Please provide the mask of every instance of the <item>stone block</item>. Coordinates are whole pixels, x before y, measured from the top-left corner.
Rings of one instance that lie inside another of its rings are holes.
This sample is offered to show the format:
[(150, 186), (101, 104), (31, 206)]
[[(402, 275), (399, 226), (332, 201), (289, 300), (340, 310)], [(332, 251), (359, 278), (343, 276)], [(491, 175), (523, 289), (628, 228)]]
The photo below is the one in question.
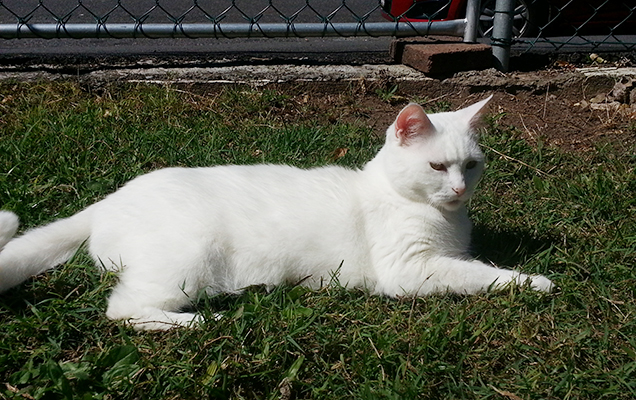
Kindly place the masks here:
[(450, 42), (430, 40), (425, 42), (412, 40), (394, 41), (390, 49), (393, 59), (427, 74), (435, 75), (450, 74), (461, 71), (486, 69), (492, 67), (492, 51), (490, 46), (486, 44), (476, 43)]

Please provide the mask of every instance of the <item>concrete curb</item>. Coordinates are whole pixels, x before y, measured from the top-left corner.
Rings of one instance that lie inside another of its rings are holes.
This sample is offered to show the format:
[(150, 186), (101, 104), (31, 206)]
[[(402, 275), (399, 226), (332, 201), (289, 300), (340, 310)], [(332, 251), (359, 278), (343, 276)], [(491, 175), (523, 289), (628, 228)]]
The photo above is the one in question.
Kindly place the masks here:
[(169, 82), (186, 84), (191, 83), (224, 83), (264, 85), (274, 83), (303, 82), (335, 82), (367, 80), (421, 81), (431, 79), (424, 74), (407, 66), (397, 64), (393, 65), (364, 65), (360, 66), (340, 65), (299, 65), (239, 66), (194, 68), (154, 68), (112, 69), (95, 71), (80, 75), (63, 74), (52, 72), (39, 71), (35, 72), (0, 72), (0, 81), (30, 81), (70, 79), (89, 80), (100, 82), (132, 82), (165, 83)]
[[(424, 73), (410, 67), (398, 64), (373, 65), (356, 66), (346, 65), (275, 65), (174, 68), (137, 68), (105, 69), (77, 75), (45, 71), (15, 72), (0, 72), (0, 82), (23, 81), (29, 82), (65, 80), (74, 80), (99, 83), (122, 82), (165, 84), (171, 83), (184, 84), (247, 84), (259, 86), (276, 83), (313, 82), (349, 82), (360, 81), (421, 82), (435, 80)], [(540, 82), (560, 85), (591, 78), (617, 79), (636, 76), (636, 68), (602, 67), (589, 67), (565, 71), (541, 71), (524, 73), (514, 72), (505, 74), (492, 69), (477, 71), (460, 72), (444, 80), (450, 84), (460, 84), (473, 87), (486, 87), (492, 89), (513, 86), (521, 88), (541, 86)]]

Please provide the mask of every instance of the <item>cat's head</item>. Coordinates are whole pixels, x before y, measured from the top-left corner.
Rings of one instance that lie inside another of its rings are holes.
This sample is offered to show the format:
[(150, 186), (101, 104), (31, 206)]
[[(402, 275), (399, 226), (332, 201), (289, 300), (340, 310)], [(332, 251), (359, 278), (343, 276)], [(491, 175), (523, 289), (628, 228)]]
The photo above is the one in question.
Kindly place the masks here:
[(415, 201), (427, 202), (437, 207), (451, 211), (460, 208), (472, 195), (483, 170), (485, 159), (479, 147), (477, 129), (481, 120), (483, 109), (492, 96), (486, 99), (458, 111), (432, 114), (426, 114), (420, 105), (411, 103), (401, 111), (395, 121), (388, 129), (384, 149), (384, 168), (393, 187), (402, 195)]

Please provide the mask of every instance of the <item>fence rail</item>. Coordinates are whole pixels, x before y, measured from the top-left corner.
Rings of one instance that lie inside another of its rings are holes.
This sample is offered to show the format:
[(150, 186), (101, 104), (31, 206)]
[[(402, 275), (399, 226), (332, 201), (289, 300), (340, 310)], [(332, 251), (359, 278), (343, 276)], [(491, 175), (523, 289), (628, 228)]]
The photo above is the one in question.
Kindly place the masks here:
[(65, 38), (158, 38), (238, 38), (261, 37), (269, 38), (284, 37), (339, 37), (362, 36), (393, 36), (398, 37), (440, 35), (463, 37), (467, 25), (465, 20), (401, 23), (390, 22), (358, 23), (297, 23), (293, 24), (277, 23), (258, 24), (240, 23), (206, 24), (202, 23), (178, 24), (143, 23), (128, 23), (79, 24), (75, 23), (57, 24), (22, 24), (16, 25), (0, 24), (0, 37), (5, 39), (28, 38), (42, 38), (46, 39)]

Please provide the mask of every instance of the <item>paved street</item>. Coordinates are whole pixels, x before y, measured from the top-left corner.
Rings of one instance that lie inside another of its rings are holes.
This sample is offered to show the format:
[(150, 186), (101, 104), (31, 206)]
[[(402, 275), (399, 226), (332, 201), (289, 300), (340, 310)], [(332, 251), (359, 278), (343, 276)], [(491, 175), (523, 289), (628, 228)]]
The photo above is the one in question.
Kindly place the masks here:
[(77, 40), (69, 39), (47, 40), (42, 39), (0, 40), (0, 62), (10, 62), (23, 60), (27, 62), (60, 62), (62, 58), (117, 58), (126, 57), (149, 58), (178, 60), (181, 56), (186, 62), (188, 58), (196, 62), (203, 62), (207, 64), (246, 62), (250, 61), (344, 63), (349, 64), (391, 63), (388, 50), (392, 38), (362, 38), (258, 39), (87, 39)]

